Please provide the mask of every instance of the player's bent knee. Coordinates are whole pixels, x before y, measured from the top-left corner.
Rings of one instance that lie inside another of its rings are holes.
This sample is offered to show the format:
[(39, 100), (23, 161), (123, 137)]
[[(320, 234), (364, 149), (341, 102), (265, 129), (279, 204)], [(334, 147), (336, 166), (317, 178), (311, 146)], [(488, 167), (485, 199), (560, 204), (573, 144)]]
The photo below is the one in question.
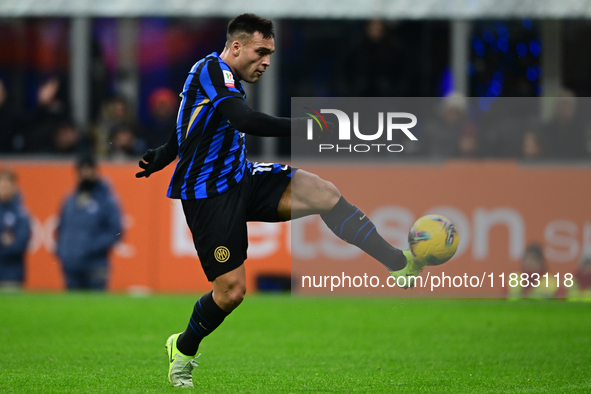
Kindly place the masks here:
[(221, 308), (227, 311), (231, 311), (237, 307), (241, 304), (244, 298), (246, 291), (246, 287), (237, 287), (232, 289), (225, 293), (223, 297), (222, 296), (224, 306), (220, 305)]
[(230, 304), (235, 306), (236, 307), (241, 304), (241, 303), (244, 299), (246, 293), (246, 289), (245, 285), (240, 287), (234, 288), (232, 292), (229, 295), (229, 300)]
[(327, 181), (323, 181), (325, 182), (325, 193), (326, 193), (328, 197), (327, 198), (334, 202), (336, 205), (336, 203), (339, 199), (341, 196), (341, 194), (337, 187), (331, 182)]
[(333, 183), (329, 181), (324, 180), (318, 177), (317, 189), (320, 195), (319, 200), (317, 203), (320, 209), (328, 211), (334, 207), (340, 198), (341, 194), (337, 187)]
[(227, 312), (230, 312), (239, 305), (242, 301), (246, 292), (246, 278), (243, 263), (241, 266), (216, 278), (213, 282), (213, 294), (214, 300), (220, 308)]
[(229, 286), (225, 286), (214, 289), (214, 299), (220, 308), (227, 312), (231, 312), (234, 309), (240, 305), (243, 300), (246, 293), (246, 285), (242, 283), (235, 283)]
[(307, 206), (302, 209), (309, 209), (322, 211), (331, 209), (338, 201), (341, 196), (340, 192), (334, 184), (321, 178), (318, 175), (301, 170), (296, 173), (296, 191), (291, 190), (292, 198), (298, 199)]

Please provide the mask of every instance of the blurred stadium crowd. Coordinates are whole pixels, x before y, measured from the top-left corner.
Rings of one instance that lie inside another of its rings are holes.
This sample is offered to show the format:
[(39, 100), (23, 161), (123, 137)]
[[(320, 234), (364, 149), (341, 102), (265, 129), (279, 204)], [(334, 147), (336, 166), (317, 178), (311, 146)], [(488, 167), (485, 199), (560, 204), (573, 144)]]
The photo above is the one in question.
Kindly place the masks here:
[[(405, 153), (418, 158), (447, 158), (586, 159), (591, 158), (591, 119), (574, 98), (591, 94), (591, 79), (586, 71), (591, 59), (581, 51), (585, 43), (580, 32), (591, 29), (586, 21), (564, 24), (562, 80), (564, 87), (545, 116), (539, 111), (528, 116), (514, 111), (516, 122), (501, 115), (492, 126), (482, 126), (470, 113), (468, 101), (454, 91), (454, 83), (449, 64), (450, 50), (449, 25), (441, 21), (283, 20), (278, 31), (277, 53), (274, 60), (280, 66), (278, 115), (290, 117), (290, 97), (334, 96), (349, 97), (444, 97), (439, 108), (432, 114), (437, 127), (424, 127), (422, 143)], [(205, 55), (223, 48), (226, 19), (137, 18), (136, 74), (121, 68), (117, 18), (98, 18), (93, 20), (89, 94), (90, 118), (88, 124), (76, 124), (71, 113), (68, 34), (69, 23), (67, 18), (37, 18), (33, 19), (0, 19), (0, 151), (1, 155), (68, 155), (91, 152), (102, 158), (119, 160), (139, 157), (146, 149), (160, 146), (174, 128), (180, 89), (192, 64)], [(490, 100), (483, 112), (487, 112), (498, 97), (536, 97), (545, 95), (542, 90), (544, 45), (540, 38), (539, 22), (524, 17), (522, 20), (478, 21), (472, 25), (469, 61), (465, 69), (469, 79), (468, 95)], [(249, 138), (249, 153), (254, 156), (262, 154), (260, 139)], [(254, 85), (249, 93), (252, 106), (256, 108), (261, 91)], [(289, 156), (289, 139), (278, 144), (278, 156)], [(137, 83), (137, 95), (130, 95), (124, 85), (135, 79)]]
[(176, 96), (170, 89), (164, 88), (156, 89), (149, 97), (150, 123), (140, 124), (137, 115), (130, 107), (129, 100), (120, 94), (108, 99), (101, 105), (100, 113), (96, 118), (89, 130), (83, 130), (73, 121), (66, 102), (60, 96), (60, 87), (62, 83), (58, 77), (52, 77), (40, 84), (36, 94), (37, 99), (33, 109), (10, 109), (8, 102), (8, 93), (4, 83), (0, 79), (0, 128), (3, 132), (0, 138), (0, 152), (16, 154), (47, 154), (60, 155), (93, 153), (101, 157), (115, 160), (133, 158), (144, 152), (148, 148), (157, 147), (166, 142), (170, 133), (174, 130), (178, 105)]

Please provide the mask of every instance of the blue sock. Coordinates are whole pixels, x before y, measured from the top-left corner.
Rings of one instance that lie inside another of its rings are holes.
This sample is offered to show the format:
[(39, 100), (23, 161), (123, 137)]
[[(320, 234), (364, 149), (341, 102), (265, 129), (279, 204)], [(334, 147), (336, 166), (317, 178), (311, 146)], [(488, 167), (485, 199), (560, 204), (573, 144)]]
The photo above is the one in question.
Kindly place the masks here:
[(380, 262), (390, 271), (396, 271), (405, 267), (407, 263), (406, 259), (401, 250), (393, 247), (381, 237), (375, 226), (367, 216), (356, 207), (350, 204), (341, 196), (336, 205), (328, 212), (321, 215), (322, 219), (335, 235), (347, 242), (358, 247)]
[(213, 298), (212, 292), (205, 295), (195, 304), (192, 315), (187, 328), (177, 339), (177, 349), (183, 354), (187, 356), (194, 356), (198, 349), (200, 343), (203, 338), (208, 335), (218, 327), (229, 313), (222, 310), (215, 302)]

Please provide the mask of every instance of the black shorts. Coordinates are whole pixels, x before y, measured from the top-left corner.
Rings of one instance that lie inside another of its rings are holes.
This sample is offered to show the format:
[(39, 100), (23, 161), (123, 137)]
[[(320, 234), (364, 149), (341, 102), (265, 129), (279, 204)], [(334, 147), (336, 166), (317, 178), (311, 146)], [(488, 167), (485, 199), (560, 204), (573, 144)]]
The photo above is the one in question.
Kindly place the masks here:
[(298, 170), (289, 166), (270, 163), (252, 163), (252, 170), (247, 168), (241, 181), (230, 190), (212, 198), (202, 199), (182, 200), (183, 209), (203, 269), (210, 282), (219, 276), (238, 268), (246, 260), (248, 243), (247, 226), (247, 221), (274, 222), (286, 221), (278, 217), (277, 208), (282, 195), (291, 180), (292, 175)]

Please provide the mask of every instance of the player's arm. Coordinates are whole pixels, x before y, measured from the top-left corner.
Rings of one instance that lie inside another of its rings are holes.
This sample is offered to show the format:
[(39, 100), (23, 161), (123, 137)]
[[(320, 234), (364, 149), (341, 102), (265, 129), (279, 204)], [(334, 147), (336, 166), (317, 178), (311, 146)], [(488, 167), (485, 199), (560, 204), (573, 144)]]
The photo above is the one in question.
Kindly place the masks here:
[[(307, 118), (288, 118), (271, 116), (259, 111), (252, 110), (243, 99), (239, 98), (230, 97), (223, 100), (217, 104), (217, 108), (229, 121), (236, 130), (252, 135), (264, 137), (279, 137), (295, 135), (299, 137), (305, 138), (307, 131)], [(314, 134), (316, 138), (322, 138), (327, 131), (330, 135), (333, 130), (323, 130), (315, 126), (314, 129)], [(328, 126), (332, 126), (331, 122)]]
[(217, 109), (228, 119), (230, 123), (235, 129), (247, 134), (265, 137), (274, 137), (291, 136), (292, 119), (288, 118), (276, 117), (265, 114), (259, 111), (251, 110), (243, 99), (230, 97), (222, 101), (217, 105)]
[(178, 154), (178, 144), (176, 130), (170, 134), (169, 140), (163, 145), (156, 149), (149, 149), (144, 155), (142, 159), (144, 159), (139, 161), (139, 166), (144, 170), (136, 173), (136, 178), (144, 177), (148, 178), (153, 173), (161, 170), (173, 161), (175, 160)]

